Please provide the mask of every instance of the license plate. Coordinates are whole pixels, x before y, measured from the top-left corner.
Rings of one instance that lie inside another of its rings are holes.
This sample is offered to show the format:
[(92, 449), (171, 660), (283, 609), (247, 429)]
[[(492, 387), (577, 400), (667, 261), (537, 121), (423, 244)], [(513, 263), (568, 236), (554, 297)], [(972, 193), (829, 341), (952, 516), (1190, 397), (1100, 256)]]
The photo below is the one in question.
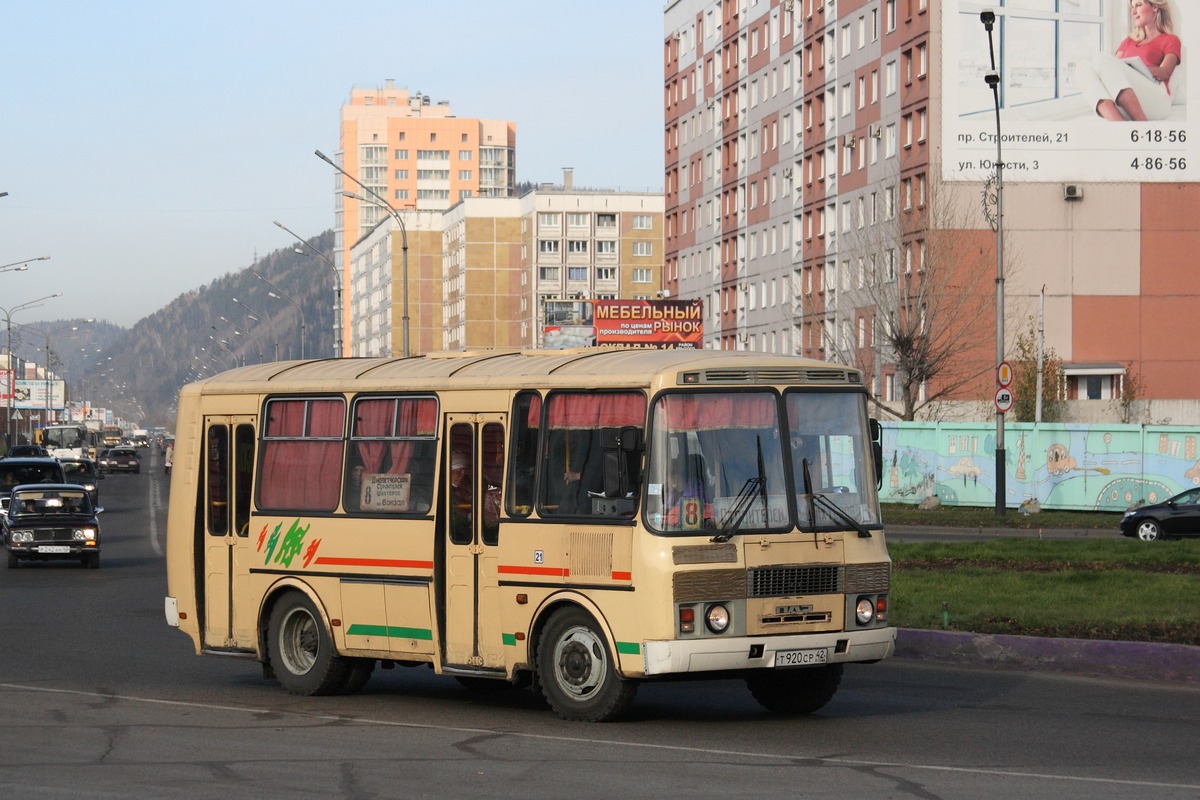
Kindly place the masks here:
[(818, 648), (816, 649), (804, 649), (777, 651), (775, 657), (775, 667), (787, 667), (826, 664), (828, 660), (828, 648)]
[(42, 545), (37, 547), (37, 552), (45, 554), (66, 554), (70, 553), (70, 547), (63, 545)]

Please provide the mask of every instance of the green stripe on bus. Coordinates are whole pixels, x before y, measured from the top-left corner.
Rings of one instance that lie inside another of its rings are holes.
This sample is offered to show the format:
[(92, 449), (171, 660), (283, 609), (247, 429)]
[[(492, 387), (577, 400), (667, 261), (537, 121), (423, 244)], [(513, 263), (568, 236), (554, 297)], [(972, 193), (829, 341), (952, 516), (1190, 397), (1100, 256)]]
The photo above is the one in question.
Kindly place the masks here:
[(640, 654), (640, 645), (635, 642), (618, 642), (616, 643), (618, 654), (636, 655)]
[(370, 636), (380, 636), (390, 638), (406, 638), (424, 640), (432, 640), (432, 629), (425, 629), (402, 627), (392, 627), (381, 625), (353, 624), (347, 628), (347, 635)]
[(502, 644), (505, 646), (516, 646), (517, 642), (515, 634), (507, 633), (502, 633)]

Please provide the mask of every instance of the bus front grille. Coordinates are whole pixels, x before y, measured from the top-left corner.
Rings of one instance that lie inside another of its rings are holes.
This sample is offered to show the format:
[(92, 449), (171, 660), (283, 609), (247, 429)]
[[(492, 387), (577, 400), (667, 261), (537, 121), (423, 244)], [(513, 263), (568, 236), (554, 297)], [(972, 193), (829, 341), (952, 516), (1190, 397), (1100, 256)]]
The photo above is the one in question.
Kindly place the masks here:
[(840, 565), (822, 565), (800, 566), (789, 566), (754, 568), (747, 571), (747, 581), (746, 592), (748, 597), (759, 598), (830, 594), (842, 593), (844, 584), (844, 567)]

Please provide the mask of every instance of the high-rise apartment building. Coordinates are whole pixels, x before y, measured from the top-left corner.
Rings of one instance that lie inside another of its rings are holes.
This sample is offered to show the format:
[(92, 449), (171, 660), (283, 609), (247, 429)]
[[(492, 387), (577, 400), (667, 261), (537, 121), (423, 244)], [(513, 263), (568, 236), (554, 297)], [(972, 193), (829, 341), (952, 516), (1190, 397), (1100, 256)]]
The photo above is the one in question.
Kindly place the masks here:
[[(335, 177), (334, 259), (343, 267), (343, 318), (346, 322), (345, 351), (350, 354), (355, 330), (359, 330), (360, 341), (379, 329), (378, 320), (364, 326), (355, 315), (354, 282), (348, 250), (393, 211), (406, 216), (413, 211), (441, 211), (468, 197), (511, 197), (515, 191), (516, 124), (502, 120), (481, 120), (454, 116), (447, 101), (431, 102), (428, 95), (396, 88), (390, 79), (380, 89), (354, 89), (341, 110), (339, 166), (383, 199), (392, 209), (377, 204), (371, 194), (338, 173)], [(421, 286), (409, 286), (409, 295), (421, 291)]]
[[(1130, 30), (1128, 3), (990, 4), (958, 0), (672, 0), (665, 8), (665, 287), (676, 295), (705, 300), (706, 346), (794, 353), (851, 362), (865, 370), (879, 399), (900, 411), (906, 366), (894, 347), (897, 329), (913, 338), (951, 335), (955, 368), (915, 387), (922, 397), (950, 388), (955, 399), (989, 399), (995, 387), (997, 283), (1002, 287), (1006, 354), (1018, 336), (1036, 336), (1041, 315), (1045, 346), (1064, 360), (1064, 396), (1112, 401), (1135, 383), (1143, 399), (1200, 397), (1200, 345), (1178, 334), (1200, 297), (1186, 268), (1200, 244), (1200, 186), (1194, 180), (1200, 130), (1189, 131), (1187, 106), (1200, 100), (1181, 80), (1200, 30), (1179, 2), (1168, 2), (1185, 55), (1171, 82), (1167, 116), (1148, 123), (1103, 121), (1083, 77), (1090, 63), (1113, 52)], [(998, 88), (994, 100), (984, 76), (993, 69), (982, 12), (992, 7)], [(1002, 187), (1002, 262), (998, 263), (996, 176)]]

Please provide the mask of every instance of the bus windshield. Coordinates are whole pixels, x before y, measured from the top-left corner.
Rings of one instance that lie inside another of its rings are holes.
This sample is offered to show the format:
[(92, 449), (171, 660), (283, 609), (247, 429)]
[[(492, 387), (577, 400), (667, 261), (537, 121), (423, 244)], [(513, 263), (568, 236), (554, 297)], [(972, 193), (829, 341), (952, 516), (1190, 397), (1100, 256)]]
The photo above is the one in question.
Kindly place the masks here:
[(653, 407), (647, 482), (647, 522), (651, 529), (664, 533), (712, 532), (724, 538), (734, 531), (765, 531), (845, 529), (848, 522), (828, 507), (836, 506), (850, 519), (865, 526), (878, 526), (880, 517), (870, 454), (870, 443), (862, 397), (856, 393), (824, 391), (790, 391), (782, 397), (773, 391), (675, 392), (660, 396)]

